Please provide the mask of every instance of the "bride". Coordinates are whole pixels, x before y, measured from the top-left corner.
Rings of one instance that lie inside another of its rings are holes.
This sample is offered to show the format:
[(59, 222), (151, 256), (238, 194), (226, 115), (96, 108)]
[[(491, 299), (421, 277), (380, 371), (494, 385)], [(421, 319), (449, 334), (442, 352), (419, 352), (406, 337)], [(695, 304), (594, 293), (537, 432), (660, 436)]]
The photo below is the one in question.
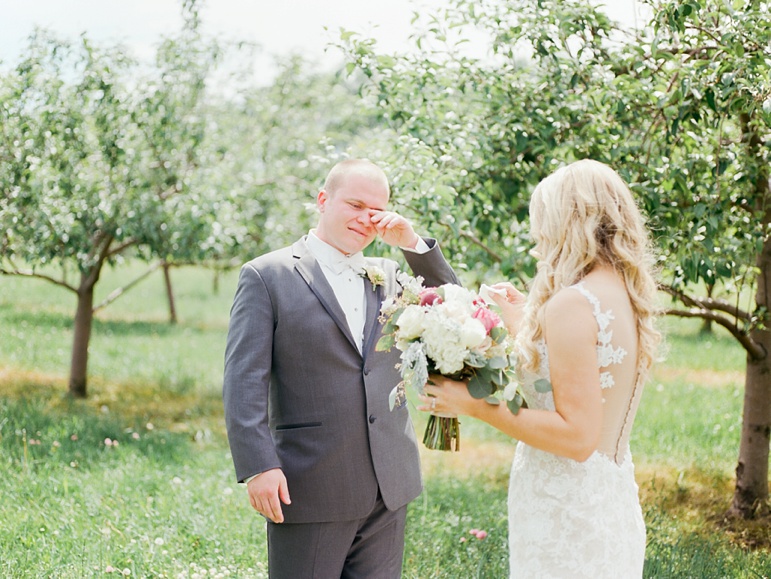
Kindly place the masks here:
[(464, 383), (432, 375), (419, 410), (469, 415), (486, 422), (519, 441), (511, 471), (508, 505), (511, 577), (565, 578), (586, 577), (630, 578), (642, 576), (645, 546), (645, 530), (629, 446), (630, 434), (648, 371), (660, 337), (653, 325), (656, 288), (645, 224), (628, 188), (616, 172), (598, 161), (582, 160), (560, 169), (537, 185), (530, 203), (531, 233), (539, 266), (527, 298), (508, 283), (495, 284), (501, 295), (493, 297), (511, 334), (516, 336), (522, 383), (520, 389), (528, 405), (514, 416), (505, 405), (494, 406), (470, 396)]

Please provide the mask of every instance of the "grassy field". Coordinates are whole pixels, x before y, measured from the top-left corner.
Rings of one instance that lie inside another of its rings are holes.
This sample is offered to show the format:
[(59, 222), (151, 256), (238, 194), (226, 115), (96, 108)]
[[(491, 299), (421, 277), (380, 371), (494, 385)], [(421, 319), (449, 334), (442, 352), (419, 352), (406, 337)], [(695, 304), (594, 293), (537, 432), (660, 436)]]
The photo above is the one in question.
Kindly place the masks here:
[[(89, 399), (76, 402), (65, 397), (75, 296), (44, 281), (3, 277), (0, 282), (0, 577), (267, 577), (264, 522), (249, 508), (244, 489), (235, 483), (225, 437), (220, 396), (222, 362), (228, 314), (238, 272), (223, 275), (216, 295), (211, 272), (188, 268), (173, 271), (180, 324), (169, 326), (161, 274), (154, 274), (97, 315), (90, 350)], [(658, 365), (644, 395), (632, 442), (648, 533), (645, 576), (667, 578), (771, 578), (771, 532), (766, 524), (729, 524), (722, 517), (730, 502), (740, 434), (744, 354), (725, 334), (700, 335), (697, 323), (667, 320), (668, 358)], [(463, 420), (463, 450), (455, 454), (423, 451), (426, 491), (409, 508), (404, 574), (405, 578), (506, 577), (506, 488), (514, 444), (484, 424)], [(98, 301), (133, 273), (140, 269), (127, 268), (103, 273)], [(483, 541), (468, 532), (473, 528), (487, 531)], [(417, 429), (422, 432), (424, 418), (415, 413)]]

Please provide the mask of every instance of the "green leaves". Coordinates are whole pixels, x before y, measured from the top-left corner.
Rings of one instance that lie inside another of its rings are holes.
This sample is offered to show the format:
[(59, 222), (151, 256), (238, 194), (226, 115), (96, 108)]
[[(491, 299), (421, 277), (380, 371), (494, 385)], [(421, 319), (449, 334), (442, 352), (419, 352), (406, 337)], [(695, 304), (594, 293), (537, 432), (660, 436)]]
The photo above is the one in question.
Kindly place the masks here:
[(546, 379), (542, 378), (535, 381), (533, 386), (537, 393), (546, 393), (551, 391), (552, 387), (550, 381)]
[(472, 397), (479, 399), (491, 399), (499, 400), (494, 395), (502, 390), (511, 382), (515, 379), (514, 374), (514, 370), (506, 359), (499, 357), (490, 359), (487, 365), (480, 368), (470, 376), (468, 384), (468, 390)]
[(495, 386), (491, 375), (483, 371), (480, 371), (472, 376), (469, 380), (468, 386), (468, 390), (471, 396), (477, 399), (482, 399), (490, 396), (496, 391)]
[(376, 351), (386, 352), (391, 350), (391, 349), (395, 344), (395, 337), (393, 333), (389, 333), (380, 337), (376, 344)]

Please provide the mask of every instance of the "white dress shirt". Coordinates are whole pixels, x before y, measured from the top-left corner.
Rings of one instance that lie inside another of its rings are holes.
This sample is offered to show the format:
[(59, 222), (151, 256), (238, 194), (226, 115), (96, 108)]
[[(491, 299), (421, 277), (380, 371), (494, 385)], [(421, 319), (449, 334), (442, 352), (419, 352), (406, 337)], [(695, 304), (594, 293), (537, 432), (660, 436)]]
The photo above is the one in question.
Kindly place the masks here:
[(323, 241), (311, 230), (307, 239), (308, 247), (320, 266), (346, 316), (348, 324), (357, 347), (361, 353), (363, 338), (363, 334), (366, 317), (366, 304), (363, 275), (364, 259), (361, 252), (347, 256)]
[[(313, 229), (308, 234), (307, 241), (309, 249), (321, 267), (324, 274), (345, 314), (350, 329), (360, 353), (362, 348), (364, 327), (367, 313), (363, 278), (365, 261), (362, 253), (358, 252), (349, 256), (342, 253), (319, 238)], [(423, 239), (418, 236), (418, 242), (415, 249), (403, 248), (404, 250), (423, 254), (430, 249)]]

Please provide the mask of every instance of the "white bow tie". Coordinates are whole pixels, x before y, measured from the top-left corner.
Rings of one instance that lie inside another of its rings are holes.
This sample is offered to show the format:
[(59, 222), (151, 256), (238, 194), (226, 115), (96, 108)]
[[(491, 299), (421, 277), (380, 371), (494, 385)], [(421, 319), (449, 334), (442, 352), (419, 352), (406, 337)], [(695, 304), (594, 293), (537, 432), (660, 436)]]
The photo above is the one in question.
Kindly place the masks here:
[(335, 272), (337, 274), (342, 273), (346, 268), (350, 268), (354, 273), (359, 274), (363, 272), (365, 264), (364, 255), (360, 252), (358, 252), (349, 256), (344, 256), (336, 257), (331, 261), (330, 266)]

